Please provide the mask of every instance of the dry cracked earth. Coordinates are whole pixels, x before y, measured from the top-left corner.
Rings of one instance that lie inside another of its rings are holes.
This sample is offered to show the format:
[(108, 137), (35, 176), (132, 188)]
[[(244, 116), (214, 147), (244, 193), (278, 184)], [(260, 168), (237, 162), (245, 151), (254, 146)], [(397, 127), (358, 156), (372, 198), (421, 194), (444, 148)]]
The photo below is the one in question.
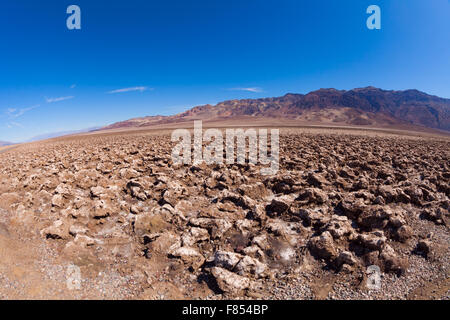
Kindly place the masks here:
[[(275, 176), (260, 176), (259, 165), (172, 165), (170, 131), (146, 131), (65, 137), (3, 150), (0, 154), (0, 299), (343, 299), (450, 299), (449, 246), (450, 139), (446, 136), (418, 136), (375, 131), (291, 128), (280, 130), (280, 170)], [(369, 288), (367, 267), (375, 265), (381, 269), (381, 289)]]

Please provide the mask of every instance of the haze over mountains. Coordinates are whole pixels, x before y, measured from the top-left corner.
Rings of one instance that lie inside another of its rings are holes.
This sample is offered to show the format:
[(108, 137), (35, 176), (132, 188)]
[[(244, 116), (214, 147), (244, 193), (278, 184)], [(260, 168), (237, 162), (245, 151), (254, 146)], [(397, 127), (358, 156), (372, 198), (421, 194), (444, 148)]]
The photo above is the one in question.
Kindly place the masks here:
[(85, 133), (97, 130), (101, 128), (102, 127), (92, 127), (88, 128), (79, 130), (63, 131), (48, 133), (38, 135), (24, 141), (14, 142), (0, 141), (0, 147), (12, 145), (16, 144), (32, 142), (49, 139), (64, 136), (76, 134)]
[(193, 120), (214, 121), (270, 119), (284, 119), (301, 124), (327, 124), (357, 126), (389, 127), (404, 126), (419, 126), (450, 131), (450, 100), (426, 94), (417, 90), (408, 90), (402, 91), (384, 90), (372, 87), (367, 87), (350, 90), (322, 89), (305, 94), (287, 94), (281, 97), (256, 99), (232, 100), (222, 102), (214, 106), (210, 105), (198, 106), (179, 114), (171, 116), (152, 116), (137, 118), (115, 123), (100, 129), (101, 130), (141, 127), (188, 122)]
[(4, 141), (0, 141), (0, 147), (5, 146), (11, 145), (12, 143)]
[(33, 137), (24, 142), (31, 142), (48, 139), (63, 136), (81, 133), (84, 133), (96, 130), (100, 128), (101, 127), (92, 127), (90, 128), (89, 128), (78, 130), (64, 131), (49, 133), (44, 134)]

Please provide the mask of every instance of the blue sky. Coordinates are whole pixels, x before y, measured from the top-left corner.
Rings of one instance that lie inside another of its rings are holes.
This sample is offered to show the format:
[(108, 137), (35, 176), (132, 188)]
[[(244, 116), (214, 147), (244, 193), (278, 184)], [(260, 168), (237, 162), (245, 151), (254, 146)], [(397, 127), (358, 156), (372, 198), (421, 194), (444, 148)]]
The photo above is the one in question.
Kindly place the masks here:
[[(82, 0), (8, 0), (1, 3), (0, 11), (0, 140), (18, 142), (43, 133), (73, 130), (103, 125), (133, 117), (159, 114), (168, 115), (183, 111), (193, 106), (231, 99), (279, 96), (289, 92), (304, 93), (321, 88), (348, 89), (370, 85), (387, 89), (403, 89), (414, 88), (450, 99), (450, 0), (389, 0), (344, 0), (340, 1), (262, 0), (130, 0), (124, 1)], [(381, 7), (382, 30), (366, 29), (366, 7), (374, 3)], [(82, 13), (82, 30), (66, 29), (66, 8), (72, 4), (79, 5)]]

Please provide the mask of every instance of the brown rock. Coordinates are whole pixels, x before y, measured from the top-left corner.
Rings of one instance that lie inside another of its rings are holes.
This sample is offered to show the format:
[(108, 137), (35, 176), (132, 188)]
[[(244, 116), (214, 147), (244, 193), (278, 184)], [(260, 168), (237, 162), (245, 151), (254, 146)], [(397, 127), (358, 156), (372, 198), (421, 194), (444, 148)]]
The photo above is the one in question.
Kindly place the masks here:
[(190, 265), (195, 269), (199, 268), (203, 263), (204, 263), (205, 259), (196, 249), (189, 247), (180, 247), (169, 251), (169, 256), (179, 258), (185, 263)]
[(250, 287), (251, 283), (250, 279), (236, 274), (229, 271), (225, 269), (218, 267), (214, 267), (211, 269), (211, 273), (215, 278), (219, 287), (223, 292), (233, 294), (240, 294), (244, 290), (248, 289)]
[(386, 242), (386, 237), (385, 237), (383, 232), (381, 231), (376, 231), (366, 234), (360, 234), (358, 238), (362, 245), (366, 247), (371, 250), (376, 250), (381, 251), (383, 248)]
[(338, 255), (338, 253), (334, 243), (333, 238), (330, 232), (326, 231), (319, 236), (312, 237), (308, 243), (308, 246), (313, 254), (328, 261), (334, 260)]
[(403, 225), (396, 230), (396, 236), (398, 240), (402, 242), (406, 242), (408, 239), (412, 237), (413, 233), (413, 231), (411, 227), (404, 225)]

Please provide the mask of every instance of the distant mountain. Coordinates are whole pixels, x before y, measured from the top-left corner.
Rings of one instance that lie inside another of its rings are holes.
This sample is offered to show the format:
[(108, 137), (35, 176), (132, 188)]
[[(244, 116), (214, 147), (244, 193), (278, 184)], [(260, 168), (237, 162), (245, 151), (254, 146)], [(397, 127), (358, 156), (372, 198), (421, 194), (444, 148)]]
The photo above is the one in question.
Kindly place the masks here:
[(13, 143), (2, 141), (0, 141), (0, 147), (4, 146), (8, 146), (13, 144)]
[(83, 133), (94, 131), (98, 129), (100, 129), (100, 127), (91, 127), (93, 128), (81, 129), (83, 130), (65, 131), (57, 132), (44, 134), (36, 136), (26, 141), (26, 142), (30, 142), (48, 139), (67, 135)]
[(316, 124), (320, 123), (342, 125), (389, 127), (414, 125), (450, 131), (450, 99), (440, 98), (415, 90), (397, 91), (380, 89), (372, 87), (367, 87), (350, 90), (322, 89), (305, 94), (287, 94), (283, 97), (255, 99), (233, 100), (222, 102), (214, 106), (210, 105), (198, 106), (179, 114), (171, 116), (152, 116), (132, 119), (112, 124), (100, 129), (102, 130), (138, 127), (147, 127), (157, 125), (178, 123), (196, 120), (212, 121), (221, 120), (238, 120), (269, 119), (274, 118)]

